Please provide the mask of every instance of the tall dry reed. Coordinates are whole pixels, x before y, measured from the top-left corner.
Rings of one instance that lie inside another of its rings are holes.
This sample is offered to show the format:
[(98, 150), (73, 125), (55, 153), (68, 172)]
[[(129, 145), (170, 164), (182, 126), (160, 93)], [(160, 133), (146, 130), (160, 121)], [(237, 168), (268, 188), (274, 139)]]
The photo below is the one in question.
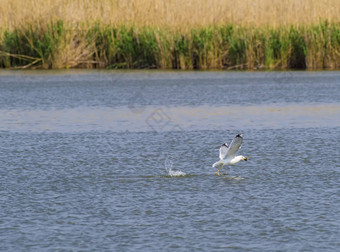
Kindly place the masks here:
[(66, 23), (72, 25), (84, 24), (91, 25), (96, 22), (106, 25), (131, 25), (161, 27), (166, 26), (179, 29), (187, 29), (196, 26), (218, 25), (228, 23), (239, 25), (245, 25), (260, 26), (269, 24), (272, 26), (296, 24), (313, 24), (326, 19), (330, 22), (340, 22), (340, 0), (324, 0), (320, 1), (310, 0), (244, 0), (240, 1), (230, 0), (158, 0), (39, 0), (0, 0), (0, 27), (13, 29), (32, 23), (39, 23), (43, 24), (50, 21), (62, 20)]
[(177, 0), (39, 0), (0, 0), (0, 67), (13, 67), (68, 68), (72, 67), (129, 68), (193, 69), (336, 69), (340, 67), (340, 0), (325, 0), (321, 1), (307, 0), (298, 1), (288, 0), (246, 0), (242, 1), (198, 0), (181, 1)]

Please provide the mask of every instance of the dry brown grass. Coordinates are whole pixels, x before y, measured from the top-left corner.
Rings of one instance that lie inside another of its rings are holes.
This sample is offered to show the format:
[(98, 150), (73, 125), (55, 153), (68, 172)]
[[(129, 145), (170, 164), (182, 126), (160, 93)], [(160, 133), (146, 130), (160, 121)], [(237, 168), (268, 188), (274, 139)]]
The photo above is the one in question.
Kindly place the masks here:
[(171, 27), (183, 29), (212, 24), (231, 23), (242, 25), (263, 25), (270, 24), (274, 26), (292, 24), (306, 24), (317, 23), (320, 19), (332, 22), (340, 22), (340, 0), (334, 0), (262, 0), (224, 0), (186, 0), (105, 0), (0, 0), (0, 27), (11, 29), (33, 23), (43, 24), (51, 20), (62, 20), (69, 25), (74, 26), (97, 23), (115, 25), (130, 24), (146, 26)]
[(82, 67), (187, 69), (286, 69), (290, 68), (325, 69), (338, 69), (340, 60), (340, 0), (245, 0), (241, 1), (229, 0), (119, 0), (0, 0), (0, 67), (21, 67), (61, 68)]

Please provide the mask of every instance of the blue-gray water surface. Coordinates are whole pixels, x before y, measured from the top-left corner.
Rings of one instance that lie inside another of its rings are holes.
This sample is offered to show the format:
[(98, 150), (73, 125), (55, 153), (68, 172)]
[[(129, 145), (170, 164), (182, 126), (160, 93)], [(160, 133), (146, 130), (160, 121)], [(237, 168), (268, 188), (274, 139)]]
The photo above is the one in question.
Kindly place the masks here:
[[(143, 71), (129, 72), (108, 71), (0, 71), (0, 251), (340, 251), (340, 176), (339, 153), (340, 129), (340, 72), (165, 72)], [(223, 168), (221, 177), (215, 175), (216, 169), (210, 166), (218, 160), (218, 146), (229, 141), (238, 133), (243, 133), (244, 141), (239, 153), (250, 158), (247, 162), (240, 162), (233, 166)]]

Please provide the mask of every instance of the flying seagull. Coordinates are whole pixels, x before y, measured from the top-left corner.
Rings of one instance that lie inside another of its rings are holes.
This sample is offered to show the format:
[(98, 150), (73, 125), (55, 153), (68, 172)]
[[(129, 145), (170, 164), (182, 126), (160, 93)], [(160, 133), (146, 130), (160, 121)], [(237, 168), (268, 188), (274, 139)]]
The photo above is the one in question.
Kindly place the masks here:
[(221, 168), (225, 165), (232, 165), (242, 160), (246, 161), (249, 160), (245, 157), (241, 155), (237, 156), (235, 156), (237, 152), (240, 148), (243, 140), (243, 138), (242, 134), (237, 134), (230, 144), (229, 148), (227, 144), (227, 143), (222, 144), (219, 150), (219, 155), (220, 161), (216, 162), (211, 166), (214, 167), (220, 166), (216, 173), (218, 175)]

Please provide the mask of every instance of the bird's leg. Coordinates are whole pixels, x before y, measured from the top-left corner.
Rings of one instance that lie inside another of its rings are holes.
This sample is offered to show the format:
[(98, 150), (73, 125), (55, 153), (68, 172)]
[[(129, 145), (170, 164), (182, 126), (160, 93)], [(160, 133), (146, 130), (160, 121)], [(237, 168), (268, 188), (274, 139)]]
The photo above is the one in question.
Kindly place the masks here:
[(221, 164), (220, 168), (217, 170), (216, 175), (220, 175), (219, 173), (220, 169), (223, 167), (223, 164)]

